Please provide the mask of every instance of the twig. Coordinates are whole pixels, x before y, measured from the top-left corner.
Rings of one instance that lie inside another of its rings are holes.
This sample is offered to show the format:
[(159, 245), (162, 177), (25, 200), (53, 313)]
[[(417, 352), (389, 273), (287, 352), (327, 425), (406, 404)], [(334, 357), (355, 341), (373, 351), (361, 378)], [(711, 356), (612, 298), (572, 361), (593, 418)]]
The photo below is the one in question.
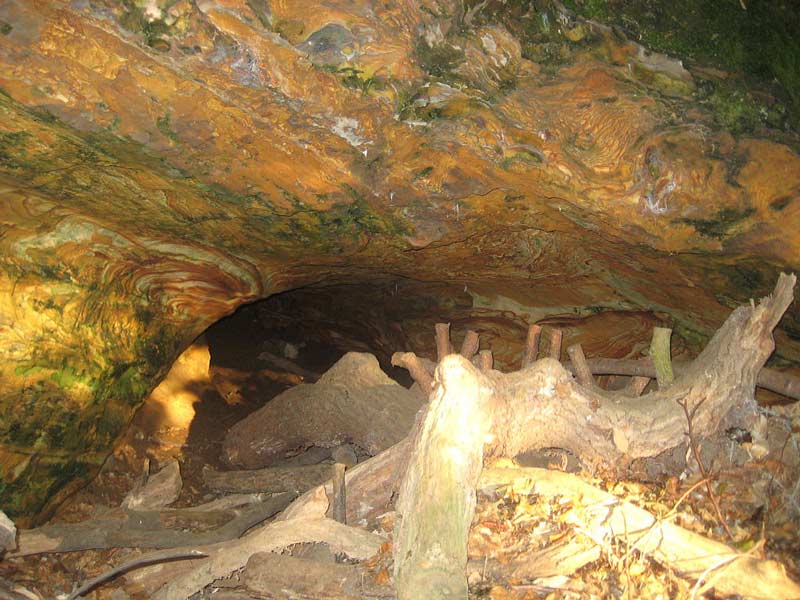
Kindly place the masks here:
[(441, 362), (444, 357), (452, 353), (452, 347), (450, 341), (450, 324), (439, 323), (435, 325), (435, 333), (437, 352), (437, 361)]
[(706, 399), (701, 399), (690, 412), (685, 397), (677, 401), (682, 408), (687, 419), (689, 443), (694, 457), (698, 465), (701, 475), (706, 482), (706, 488), (718, 519), (731, 541), (735, 541), (733, 534), (725, 519), (722, 514), (717, 497), (712, 488), (710, 478), (701, 459), (693, 429), (693, 419), (696, 412)]

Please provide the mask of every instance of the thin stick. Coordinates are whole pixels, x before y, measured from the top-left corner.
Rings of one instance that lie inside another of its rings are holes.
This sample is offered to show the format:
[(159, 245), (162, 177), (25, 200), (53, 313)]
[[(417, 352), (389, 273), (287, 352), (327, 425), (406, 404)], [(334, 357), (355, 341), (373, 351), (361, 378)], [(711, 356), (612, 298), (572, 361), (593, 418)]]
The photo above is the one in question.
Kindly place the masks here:
[(479, 366), (480, 370), (485, 372), (491, 370), (493, 366), (493, 356), (491, 350), (482, 350), (479, 354)]
[(705, 399), (700, 400), (690, 411), (687, 405), (686, 398), (681, 398), (678, 402), (685, 414), (687, 420), (689, 443), (694, 457), (698, 465), (701, 475), (706, 481), (706, 488), (710, 499), (717, 515), (718, 520), (726, 532), (731, 541), (735, 541), (732, 532), (722, 514), (716, 494), (713, 491), (710, 478), (701, 459), (693, 429), (693, 419), (696, 412), (703, 403)]

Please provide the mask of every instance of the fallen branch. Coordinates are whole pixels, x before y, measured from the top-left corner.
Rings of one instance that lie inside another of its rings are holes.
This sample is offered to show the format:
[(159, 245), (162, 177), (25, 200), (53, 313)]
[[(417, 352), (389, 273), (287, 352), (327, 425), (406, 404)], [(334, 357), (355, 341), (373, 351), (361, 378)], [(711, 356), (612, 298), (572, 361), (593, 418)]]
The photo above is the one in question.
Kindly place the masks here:
[(149, 590), (149, 596), (157, 600), (173, 600), (177, 598), (187, 598), (201, 590), (216, 579), (226, 577), (243, 567), (254, 553), (279, 550), (295, 544), (311, 542), (321, 542), (329, 545), (333, 553), (340, 553), (357, 560), (363, 560), (377, 553), (385, 538), (358, 528), (350, 527), (329, 519), (293, 520), (287, 521), (275, 521), (237, 540), (225, 543), (194, 548), (209, 557), (194, 561), (187, 567), (180, 565), (158, 565), (129, 574), (128, 579)]
[[(622, 542), (686, 577), (696, 579), (705, 573), (714, 575), (714, 588), (719, 596), (740, 595), (767, 600), (794, 599), (800, 597), (800, 586), (789, 578), (781, 564), (740, 553), (721, 543), (713, 541), (668, 522), (658, 520), (646, 510), (619, 499), (584, 482), (574, 475), (545, 469), (484, 469), (479, 484), (479, 489), (486, 490), (512, 484), (515, 489), (550, 497), (564, 497), (579, 498), (585, 510), (574, 510), (575, 525), (588, 533), (592, 540), (609, 540), (613, 538)], [(725, 567), (714, 569), (726, 558)]]
[(262, 469), (248, 470), (218, 471), (208, 468), (203, 468), (203, 479), (207, 487), (213, 490), (242, 493), (250, 492), (271, 493), (283, 492), (302, 493), (323, 482), (331, 477), (331, 463), (326, 463), (293, 467), (270, 467)]
[[(130, 547), (147, 548), (164, 548), (191, 547), (221, 542), (237, 538), (244, 532), (284, 509), (297, 495), (284, 492), (262, 502), (255, 503), (242, 508), (210, 511), (205, 513), (189, 509), (164, 509), (156, 511), (128, 511), (115, 518), (74, 523), (48, 525), (35, 529), (19, 531), (19, 547), (11, 556), (23, 556), (36, 554), (82, 550)], [(184, 530), (190, 522), (201, 522), (228, 517), (227, 523), (209, 531), (194, 532)], [(171, 529), (162, 523), (178, 521), (181, 529)]]

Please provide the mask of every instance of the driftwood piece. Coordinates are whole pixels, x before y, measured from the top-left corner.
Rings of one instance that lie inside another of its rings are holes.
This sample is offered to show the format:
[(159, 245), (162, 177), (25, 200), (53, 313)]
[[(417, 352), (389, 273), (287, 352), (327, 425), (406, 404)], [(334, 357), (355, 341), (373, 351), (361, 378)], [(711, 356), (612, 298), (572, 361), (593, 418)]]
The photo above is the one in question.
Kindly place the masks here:
[(268, 552), (260, 552), (251, 557), (242, 576), (242, 580), (246, 588), (257, 595), (282, 600), (293, 600), (297, 598), (323, 598), (327, 600), (355, 600), (365, 598), (394, 598), (394, 591), (389, 585), (377, 585), (359, 566), (343, 564), (327, 563)]
[(479, 383), (480, 373), (463, 357), (451, 354), (442, 361), (437, 370), (439, 384), (432, 399), (423, 425), (414, 441), (410, 459), (401, 483), (396, 507), (401, 521), (395, 527), (395, 577), (398, 600), (467, 598), (467, 587), (465, 569), (467, 561), (467, 537), (476, 501), (475, 488), (482, 466), (484, 440), (490, 428), (491, 420), (486, 397)]
[(407, 435), (422, 401), (417, 395), (399, 385), (382, 372), (376, 358), (370, 354), (348, 353), (313, 385), (302, 384), (289, 389), (276, 397), (265, 406), (231, 427), (223, 441), (223, 458), (229, 465), (252, 469), (267, 466), (280, 459), (286, 452), (309, 444), (332, 447), (348, 442), (374, 455), (403, 439)]
[[(234, 539), (254, 526), (284, 509), (297, 495), (284, 492), (265, 501), (226, 511), (228, 517), (233, 516), (228, 522), (211, 530), (196, 532), (183, 530), (191, 522), (203, 522), (203, 513), (181, 509), (167, 509), (159, 511), (130, 511), (124, 516), (117, 512), (112, 514), (121, 517), (77, 523), (55, 524), (19, 532), (19, 545), (13, 556), (19, 556), (55, 552), (128, 547), (147, 548), (166, 548), (191, 547)], [(171, 529), (162, 523), (177, 522), (181, 529)], [(217, 520), (220, 516), (218, 510), (213, 517)]]
[(622, 542), (686, 577), (696, 580), (702, 577), (701, 583), (710, 583), (721, 597), (732, 595), (776, 600), (800, 597), (800, 586), (789, 578), (779, 563), (738, 552), (722, 543), (713, 541), (675, 525), (667, 520), (661, 521), (645, 510), (615, 497), (586, 483), (574, 475), (551, 470), (530, 468), (526, 469), (484, 469), (478, 486), (483, 490), (509, 484), (520, 490), (549, 497), (564, 497), (579, 498), (584, 507), (583, 511), (573, 511), (576, 526), (591, 539), (599, 543), (608, 543), (612, 538)]
[(676, 400), (685, 400), (690, 409), (703, 402), (692, 418), (695, 429), (702, 437), (715, 432), (722, 427), (738, 426), (746, 429), (755, 419), (757, 406), (754, 397), (756, 375), (774, 348), (772, 331), (793, 298), (794, 276), (781, 275), (773, 295), (754, 306), (744, 306), (735, 310), (696, 360), (668, 387), (638, 398), (631, 398), (580, 387), (558, 362), (548, 359), (540, 360), (527, 370), (508, 374), (497, 380), (497, 393), (507, 401), (507, 409), (498, 416), (495, 433), (500, 444), (497, 453), (510, 457), (530, 449), (550, 447), (565, 448), (589, 463), (624, 468), (632, 459), (656, 456), (669, 449), (685, 444), (686, 416)]
[(522, 362), (522, 369), (526, 368), (535, 362), (538, 353), (539, 343), (542, 327), (536, 324), (534, 324), (529, 326), (525, 345), (525, 349)]
[(203, 468), (203, 477), (205, 485), (210, 489), (227, 492), (245, 493), (249, 492), (264, 493), (291, 492), (296, 493), (302, 493), (323, 482), (331, 477), (331, 463), (320, 464), (295, 467), (270, 467), (262, 469), (246, 470), (218, 471), (208, 468)]
[(128, 576), (129, 580), (146, 589), (153, 600), (171, 600), (187, 598), (218, 578), (224, 578), (243, 567), (252, 555), (258, 552), (279, 550), (295, 544), (310, 542), (321, 542), (329, 545), (334, 553), (340, 553), (357, 560), (363, 560), (377, 553), (385, 538), (358, 528), (350, 527), (329, 519), (293, 519), (289, 521), (275, 521), (237, 540), (221, 544), (202, 546), (195, 548), (209, 557), (194, 561), (188, 568), (182, 565), (158, 565), (138, 571)]

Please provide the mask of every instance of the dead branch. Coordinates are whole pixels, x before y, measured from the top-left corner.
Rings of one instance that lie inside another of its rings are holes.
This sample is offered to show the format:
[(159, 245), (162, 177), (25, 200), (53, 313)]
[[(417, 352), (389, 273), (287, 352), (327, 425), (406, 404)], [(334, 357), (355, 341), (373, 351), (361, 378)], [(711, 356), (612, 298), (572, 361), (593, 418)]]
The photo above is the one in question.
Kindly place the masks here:
[(329, 479), (331, 475), (331, 463), (320, 464), (295, 467), (270, 467), (262, 469), (248, 470), (218, 471), (208, 468), (203, 468), (203, 477), (205, 485), (210, 489), (227, 492), (244, 493), (251, 492), (264, 493), (291, 492), (295, 494), (301, 493)]
[(330, 519), (293, 519), (289, 521), (275, 521), (235, 541), (194, 548), (207, 554), (208, 558), (196, 560), (187, 568), (182, 565), (157, 565), (130, 574), (127, 578), (151, 591), (150, 596), (156, 600), (171, 600), (177, 598), (187, 598), (218, 578), (224, 578), (244, 566), (252, 555), (258, 552), (279, 550), (295, 544), (310, 542), (321, 542), (329, 545), (334, 553), (340, 553), (357, 560), (363, 560), (377, 553), (385, 538), (357, 528), (344, 525)]
[[(19, 546), (13, 557), (53, 552), (130, 547), (147, 548), (163, 548), (192, 547), (220, 542), (237, 538), (244, 532), (285, 508), (297, 495), (284, 492), (271, 498), (242, 508), (219, 511), (212, 515), (178, 509), (166, 509), (159, 511), (128, 511), (123, 517), (77, 523), (47, 525), (39, 528), (19, 531)], [(234, 515), (227, 523), (207, 531), (193, 532), (184, 529), (193, 522), (203, 524), (209, 520)], [(174, 529), (162, 524), (170, 521), (177, 524), (180, 529)], [(177, 516), (184, 517), (178, 521)]]

